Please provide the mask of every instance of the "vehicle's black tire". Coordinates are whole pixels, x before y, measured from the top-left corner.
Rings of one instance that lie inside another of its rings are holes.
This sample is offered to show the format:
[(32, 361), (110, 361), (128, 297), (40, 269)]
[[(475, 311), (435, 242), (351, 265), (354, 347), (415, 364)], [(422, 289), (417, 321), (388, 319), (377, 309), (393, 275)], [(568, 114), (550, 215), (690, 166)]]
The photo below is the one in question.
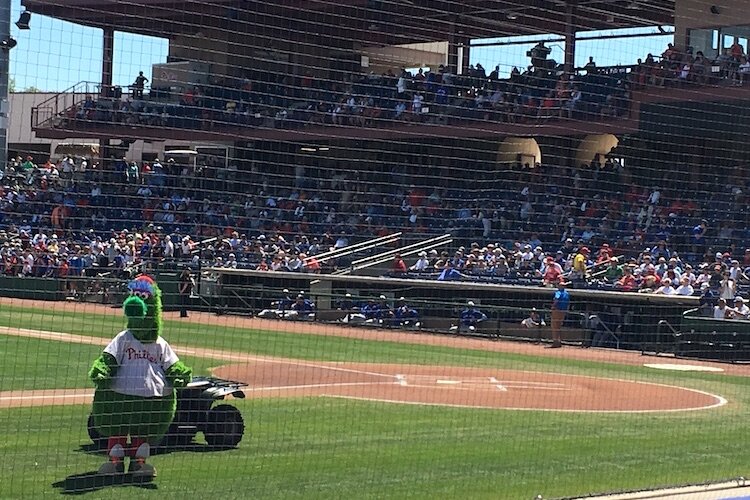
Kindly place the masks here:
[(243, 438), (245, 427), (241, 413), (236, 407), (226, 404), (222, 404), (210, 409), (207, 413), (207, 420), (204, 434), (207, 443), (211, 446), (217, 448), (231, 448), (236, 447)]
[(94, 418), (92, 414), (90, 414), (87, 421), (87, 430), (88, 434), (97, 450), (106, 450), (107, 446), (107, 438), (101, 436), (97, 430), (94, 425)]

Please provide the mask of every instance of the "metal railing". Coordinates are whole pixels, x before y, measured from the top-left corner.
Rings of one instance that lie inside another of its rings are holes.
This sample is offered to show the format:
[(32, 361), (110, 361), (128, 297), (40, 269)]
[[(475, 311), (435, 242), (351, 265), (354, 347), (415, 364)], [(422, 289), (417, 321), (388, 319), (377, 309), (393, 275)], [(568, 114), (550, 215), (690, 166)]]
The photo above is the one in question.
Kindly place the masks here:
[[(676, 329), (667, 320), (663, 319), (657, 323), (656, 336), (655, 342), (651, 343), (652, 348), (652, 352), (656, 355), (669, 351), (673, 353), (674, 342), (665, 342), (665, 338), (668, 334), (673, 336), (681, 333)], [(649, 351), (646, 348), (646, 343), (643, 343), (641, 349), (641, 354), (645, 354)], [(668, 344), (673, 349), (665, 349)]]
[(387, 262), (397, 255), (406, 256), (410, 256), (418, 253), (422, 251), (428, 250), (449, 244), (453, 241), (449, 233), (440, 236), (381, 253), (353, 261), (349, 268), (340, 270), (333, 273), (337, 275), (348, 274), (354, 271), (363, 269)]
[(392, 234), (368, 240), (355, 244), (342, 247), (315, 255), (308, 256), (303, 260), (306, 264), (315, 260), (321, 263), (332, 259), (336, 259), (340, 257), (376, 248), (380, 246), (387, 245), (397, 242), (402, 234), (400, 231)]
[[(619, 349), (621, 340), (618, 334), (620, 331), (620, 326), (616, 327), (614, 331), (603, 321), (597, 315), (593, 314), (588, 316), (588, 324), (590, 325), (596, 322), (594, 327), (592, 333), (596, 332), (597, 328), (601, 328), (605, 333), (604, 337), (598, 340), (601, 342), (604, 342), (610, 338), (614, 339), (616, 349)], [(593, 336), (592, 339), (593, 342)]]
[(77, 110), (79, 105), (89, 97), (95, 102), (101, 99), (112, 98), (112, 90), (118, 87), (110, 85), (105, 87), (102, 83), (81, 81), (31, 108), (31, 128), (55, 128), (64, 125), (66, 119), (75, 119), (75, 114), (71, 110)]
[(88, 97), (90, 97), (95, 100), (99, 98), (101, 91), (101, 84), (92, 82), (82, 81), (68, 88), (33, 107), (31, 111), (31, 129), (60, 126), (65, 119), (68, 111), (76, 107)]

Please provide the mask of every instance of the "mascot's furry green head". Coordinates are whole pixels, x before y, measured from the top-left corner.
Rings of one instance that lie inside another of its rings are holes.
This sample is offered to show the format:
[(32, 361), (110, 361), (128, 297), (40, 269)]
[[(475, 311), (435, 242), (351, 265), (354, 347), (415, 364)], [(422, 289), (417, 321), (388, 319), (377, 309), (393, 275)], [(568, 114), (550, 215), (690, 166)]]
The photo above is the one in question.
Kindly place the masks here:
[(184, 387), (190, 382), (192, 370), (181, 362), (176, 354), (162, 336), (162, 306), (160, 289), (151, 277), (142, 274), (128, 284), (129, 296), (124, 300), (123, 308), (127, 321), (127, 329), (117, 334), (95, 361), (88, 375), (96, 386), (92, 412), (94, 424), (100, 435), (108, 438), (108, 461), (98, 470), (102, 474), (119, 474), (124, 472), (124, 458), (131, 457), (129, 472), (147, 478), (155, 476), (155, 469), (144, 461), (150, 456), (150, 446), (158, 441), (168, 428), (174, 416), (176, 407), (175, 387)]
[(154, 343), (161, 334), (162, 326), (162, 310), (161, 291), (153, 279), (145, 275), (141, 275), (129, 283), (128, 287), (130, 294), (123, 303), (123, 308), (127, 321), (127, 327), (138, 340), (144, 343)]

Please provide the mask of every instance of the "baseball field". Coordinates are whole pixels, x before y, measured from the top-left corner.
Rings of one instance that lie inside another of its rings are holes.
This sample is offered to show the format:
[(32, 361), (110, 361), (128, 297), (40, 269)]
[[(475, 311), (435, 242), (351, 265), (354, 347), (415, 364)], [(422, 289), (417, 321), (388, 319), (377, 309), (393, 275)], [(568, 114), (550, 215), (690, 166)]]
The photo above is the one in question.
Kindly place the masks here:
[[(748, 475), (747, 421), (750, 416), (750, 367), (643, 357), (639, 353), (569, 348), (553, 350), (537, 345), (402, 332), (196, 314), (186, 321), (166, 312), (165, 337), (197, 374), (212, 374), (248, 382), (247, 399), (230, 401), (241, 410), (248, 428), (238, 448), (216, 452), (204, 446), (200, 434), (196, 447), (153, 457), (159, 475), (151, 485), (90, 488), (90, 498), (109, 498), (120, 493), (142, 497), (177, 498), (190, 494), (196, 498), (484, 498), (554, 498), (724, 479)], [(6, 471), (0, 484), (0, 498), (38, 497), (69, 493), (70, 477), (95, 471), (104, 458), (92, 450), (85, 428), (93, 391), (86, 375), (91, 362), (125, 323), (120, 310), (72, 303), (45, 303), (5, 299), (0, 302), (0, 423), (5, 431), (0, 443)], [(676, 371), (644, 366), (656, 363), (696, 366), (717, 371)]]

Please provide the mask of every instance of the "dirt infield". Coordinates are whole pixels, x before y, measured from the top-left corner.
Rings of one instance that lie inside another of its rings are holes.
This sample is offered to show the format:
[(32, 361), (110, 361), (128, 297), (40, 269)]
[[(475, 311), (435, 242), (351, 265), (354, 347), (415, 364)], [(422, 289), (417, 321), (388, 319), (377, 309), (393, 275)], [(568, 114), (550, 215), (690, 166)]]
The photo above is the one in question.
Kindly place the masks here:
[(86, 404), (91, 402), (93, 398), (93, 389), (54, 389), (52, 390), (42, 390), (30, 391), (26, 390), (14, 391), (4, 391), (0, 392), (0, 409), (42, 406), (54, 406), (65, 405)]
[[(214, 370), (215, 375), (249, 382), (248, 397), (323, 396), (411, 404), (425, 404), (479, 408), (529, 409), (563, 411), (623, 412), (678, 411), (713, 408), (727, 403), (722, 397), (684, 388), (630, 381), (545, 373), (456, 367), (347, 363), (310, 362), (175, 345), (177, 353), (232, 362)], [(529, 344), (362, 328), (313, 323), (289, 322), (194, 313), (186, 322), (277, 331), (292, 334), (309, 334), (472, 349), (642, 366), (646, 359), (635, 352), (571, 348), (552, 350)], [(91, 400), (92, 390), (0, 391), (0, 408), (87, 403)], [(108, 339), (46, 331), (0, 327), (0, 335), (21, 336), (83, 344), (106, 345)], [(48, 310), (89, 312), (121, 316), (121, 310), (94, 304), (46, 303)], [(728, 373), (750, 376), (750, 367), (671, 359), (670, 362), (720, 366)], [(0, 298), (0, 303), (28, 307), (39, 307), (39, 302), (14, 299)], [(177, 319), (177, 313), (164, 313), (167, 319)]]
[[(352, 363), (307, 362), (277, 358), (259, 358), (243, 363), (227, 365), (214, 369), (214, 375), (248, 382), (247, 398), (309, 397), (316, 396), (405, 404), (430, 405), (483, 409), (543, 410), (551, 411), (643, 413), (685, 411), (715, 408), (727, 403), (722, 397), (703, 392), (674, 386), (622, 380), (561, 374), (478, 368)], [(94, 391), (90, 389), (60, 389), (54, 390), (0, 392), (0, 408), (86, 404), (91, 402)]]
[(593, 412), (638, 412), (681, 411), (714, 408), (726, 404), (726, 400), (721, 397), (698, 391), (678, 387), (622, 380), (548, 373), (478, 368), (356, 363), (290, 362), (278, 360), (269, 360), (252, 363), (227, 365), (213, 370), (217, 376), (244, 381), (249, 384), (248, 397), (292, 397), (321, 396), (396, 403), (475, 408)]

